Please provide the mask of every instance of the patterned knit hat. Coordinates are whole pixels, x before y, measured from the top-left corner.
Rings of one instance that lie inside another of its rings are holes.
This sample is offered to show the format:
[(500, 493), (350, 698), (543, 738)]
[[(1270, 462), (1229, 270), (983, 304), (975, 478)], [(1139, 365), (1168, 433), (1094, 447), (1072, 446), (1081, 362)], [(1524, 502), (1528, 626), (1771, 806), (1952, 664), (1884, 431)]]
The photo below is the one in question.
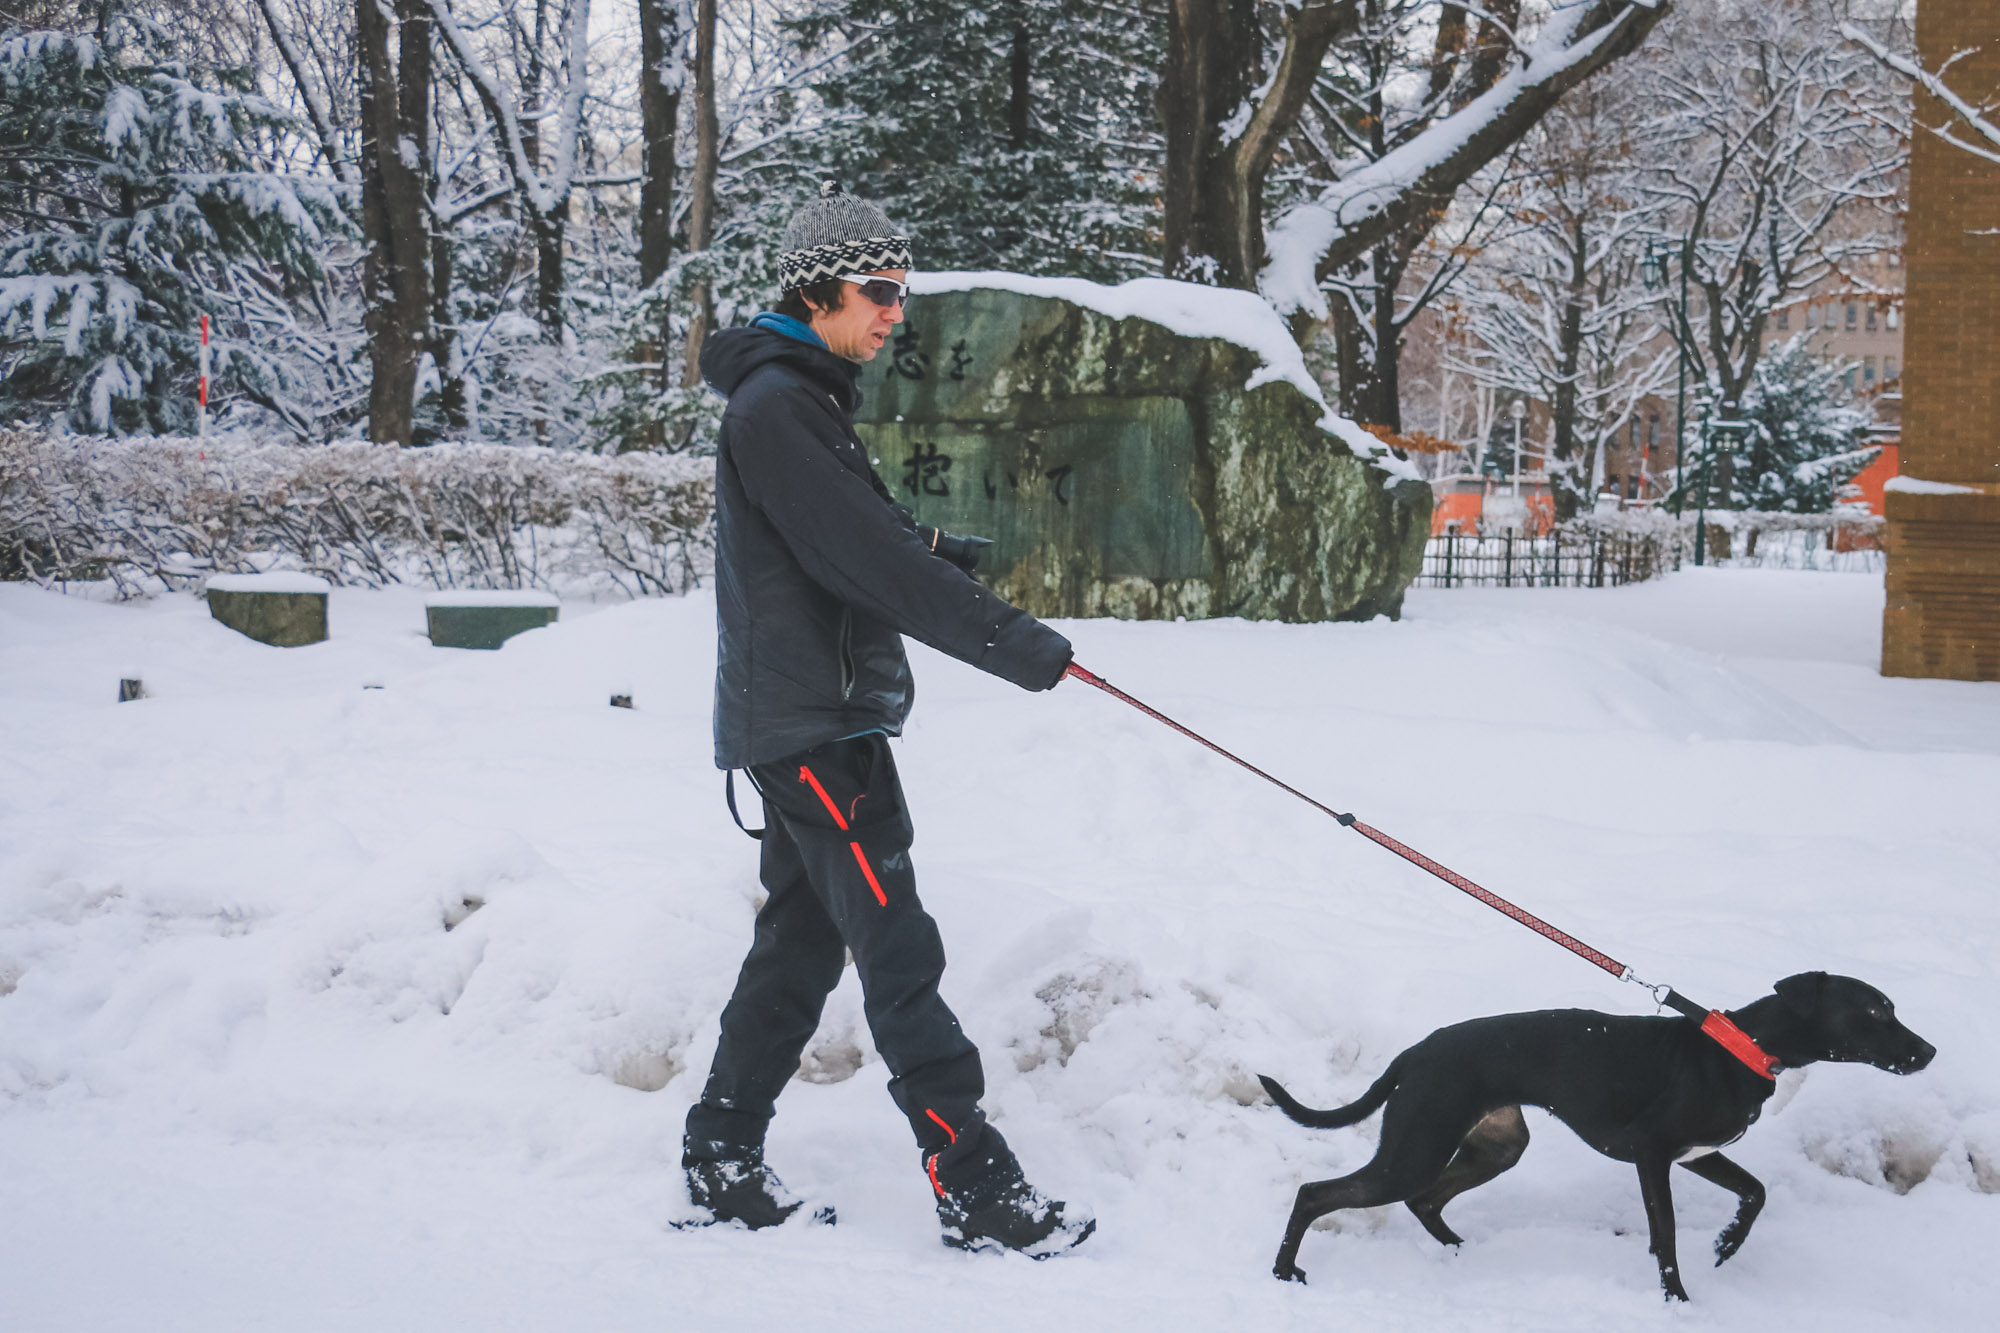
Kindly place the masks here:
[(874, 205), (847, 194), (835, 180), (824, 181), (820, 197), (804, 205), (789, 222), (778, 262), (781, 288), (788, 291), (829, 278), (913, 266), (909, 237), (897, 234), (883, 212)]

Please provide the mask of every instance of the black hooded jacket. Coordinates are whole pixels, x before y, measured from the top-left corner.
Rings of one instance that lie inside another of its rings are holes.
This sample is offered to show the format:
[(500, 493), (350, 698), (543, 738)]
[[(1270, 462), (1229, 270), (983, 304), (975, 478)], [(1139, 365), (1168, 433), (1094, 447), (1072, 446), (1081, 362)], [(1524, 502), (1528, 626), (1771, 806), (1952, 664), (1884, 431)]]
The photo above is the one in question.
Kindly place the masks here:
[(913, 702), (913, 684), (901, 633), (1027, 689), (1046, 690), (1060, 682), (1072, 652), (1064, 637), (998, 597), (928, 548), (908, 510), (894, 503), (853, 431), (860, 368), (843, 357), (775, 330), (754, 327), (720, 330), (704, 345), (700, 363), (706, 381), (729, 400), (721, 425), (716, 466), (718, 656), (714, 727), (717, 767), (743, 768), (872, 730), (898, 735)]

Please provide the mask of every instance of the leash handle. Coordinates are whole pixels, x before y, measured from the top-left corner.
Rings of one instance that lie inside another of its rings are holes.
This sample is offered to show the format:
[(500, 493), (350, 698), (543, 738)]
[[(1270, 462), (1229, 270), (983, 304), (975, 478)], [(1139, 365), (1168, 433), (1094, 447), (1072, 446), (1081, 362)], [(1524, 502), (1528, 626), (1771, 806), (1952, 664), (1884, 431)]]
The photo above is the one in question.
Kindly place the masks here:
[(1630, 968), (1375, 828), (1358, 820), (1354, 814), (1336, 811), (1227, 750), (1116, 687), (1103, 678), (1072, 662), (1065, 673), (1118, 699), (1301, 800), (1436, 877), (1620, 979), (1630, 979)]

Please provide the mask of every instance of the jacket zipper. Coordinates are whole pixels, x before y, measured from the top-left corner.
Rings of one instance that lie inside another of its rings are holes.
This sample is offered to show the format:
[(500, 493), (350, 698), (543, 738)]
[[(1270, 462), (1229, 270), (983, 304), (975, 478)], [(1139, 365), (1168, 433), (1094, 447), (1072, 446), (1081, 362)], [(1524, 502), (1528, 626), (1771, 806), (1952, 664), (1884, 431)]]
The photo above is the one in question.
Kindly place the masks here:
[(839, 642), (841, 673), (841, 700), (846, 703), (850, 698), (856, 674), (851, 652), (851, 635), (852, 615), (851, 608), (843, 607), (840, 621)]

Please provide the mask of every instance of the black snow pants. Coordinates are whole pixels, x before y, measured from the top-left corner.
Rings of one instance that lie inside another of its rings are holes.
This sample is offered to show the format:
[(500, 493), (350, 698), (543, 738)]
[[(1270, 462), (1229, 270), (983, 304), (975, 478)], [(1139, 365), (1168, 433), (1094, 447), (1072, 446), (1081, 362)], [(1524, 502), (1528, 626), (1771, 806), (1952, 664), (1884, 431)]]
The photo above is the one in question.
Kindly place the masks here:
[(765, 800), (760, 875), (769, 897), (756, 917), (753, 942), (721, 1019), (721, 1038), (703, 1094), (687, 1115), (686, 1159), (731, 1159), (761, 1146), (777, 1097), (791, 1077), (852, 951), (874, 1044), (892, 1075), (888, 1088), (934, 1168), (946, 1171), (962, 1160), (1004, 1155), (1006, 1148), (977, 1105), (984, 1089), (979, 1053), (937, 991), (945, 961), (938, 927), (918, 900), (909, 852), (914, 834), (886, 736), (871, 734), (825, 744), (749, 770)]

